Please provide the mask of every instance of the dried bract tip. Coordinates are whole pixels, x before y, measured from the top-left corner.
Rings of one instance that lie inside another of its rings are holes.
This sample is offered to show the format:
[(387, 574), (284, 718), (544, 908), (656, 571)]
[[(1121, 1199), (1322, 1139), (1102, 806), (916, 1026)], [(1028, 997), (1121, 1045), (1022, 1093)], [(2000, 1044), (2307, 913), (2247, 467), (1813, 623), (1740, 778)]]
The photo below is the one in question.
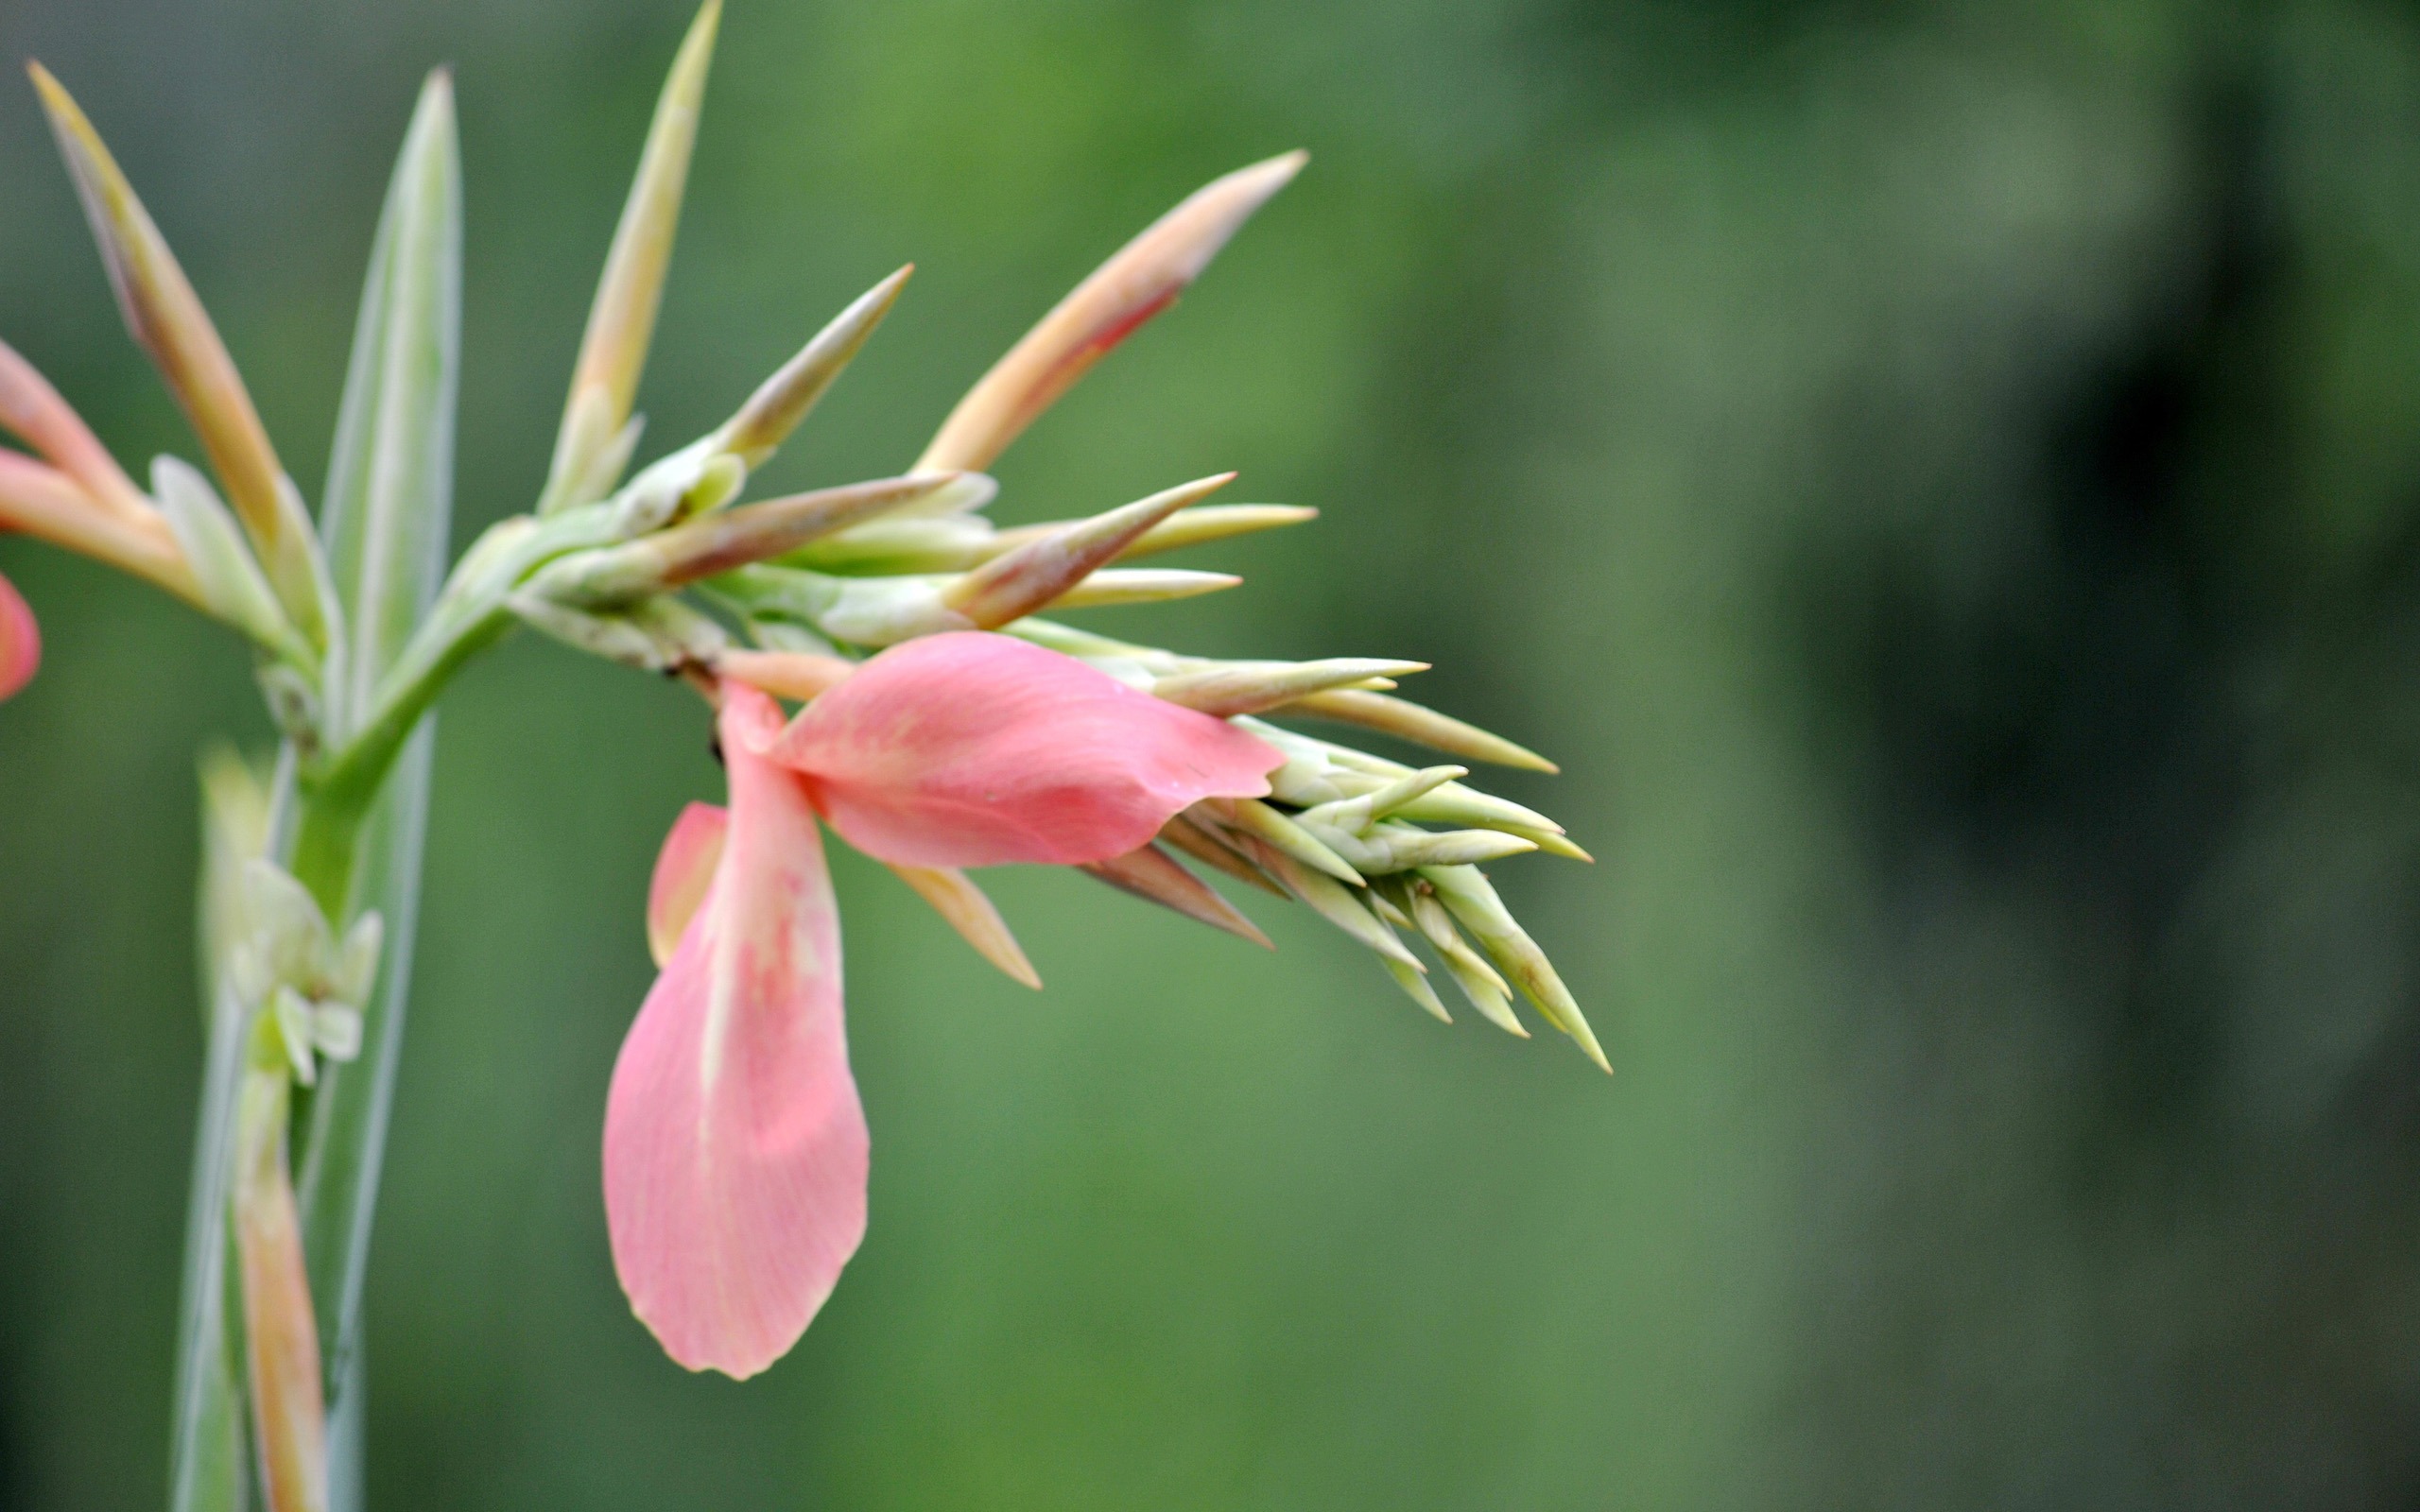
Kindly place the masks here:
[(986, 374), (956, 406), (917, 464), (918, 468), (984, 469), (1098, 359), (1178, 297), (1248, 217), (1298, 173), (1308, 156), (1299, 150), (1230, 173), (1193, 194), (1124, 247), (1059, 303)]
[(895, 302), (913, 268), (911, 264), (897, 270), (855, 301), (756, 390), (737, 413), (717, 432), (719, 448), (738, 455), (751, 470), (761, 467), (847, 367)]
[(1148, 845), (1125, 855), (1083, 866), (1080, 869), (1121, 890), (1267, 948), (1274, 946), (1264, 933), (1230, 902), (1154, 845)]
[(1042, 982), (994, 905), (960, 869), (894, 865), (890, 868), (986, 959), (1019, 984), (1038, 990)]
[(629, 418), (650, 341), (673, 246), (720, 12), (720, 0), (706, 0), (685, 37), (661, 93), (637, 170), (591, 309), (541, 510), (544, 513), (594, 500), (580, 493), (596, 486), (596, 454), (620, 433)]
[(321, 634), (320, 608), (310, 564), (307, 520), (298, 522), (280, 498), (283, 470), (235, 367), (181, 266), (96, 132), (63, 87), (37, 62), (27, 65), (91, 224), (125, 320), (136, 340), (149, 352), (192, 423), (290, 617), (313, 638)]
[(1232, 472), (1183, 485), (1064, 527), (981, 565), (943, 591), (942, 603), (979, 627), (991, 628), (1011, 623), (1053, 603), (1154, 524), (1221, 488), (1235, 476)]

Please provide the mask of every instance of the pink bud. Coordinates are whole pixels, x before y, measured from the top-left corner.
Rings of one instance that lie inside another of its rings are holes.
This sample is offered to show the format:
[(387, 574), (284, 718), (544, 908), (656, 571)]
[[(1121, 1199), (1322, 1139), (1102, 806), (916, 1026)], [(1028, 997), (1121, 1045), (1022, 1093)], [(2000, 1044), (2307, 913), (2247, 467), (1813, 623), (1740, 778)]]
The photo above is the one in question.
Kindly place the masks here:
[(18, 693), (34, 675), (41, 660), (41, 642), (38, 625), (28, 605), (6, 578), (0, 576), (0, 701)]

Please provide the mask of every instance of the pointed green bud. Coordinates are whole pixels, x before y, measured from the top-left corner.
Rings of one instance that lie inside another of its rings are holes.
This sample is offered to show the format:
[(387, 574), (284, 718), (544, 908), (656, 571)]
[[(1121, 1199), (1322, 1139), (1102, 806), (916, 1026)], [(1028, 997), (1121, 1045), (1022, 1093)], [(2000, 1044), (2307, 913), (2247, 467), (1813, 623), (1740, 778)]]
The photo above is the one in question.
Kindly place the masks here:
[(1284, 814), (1256, 799), (1213, 799), (1197, 805), (1231, 830), (1257, 838), (1298, 862), (1355, 886), (1363, 885), (1363, 876), (1328, 845)]
[(1506, 833), (1530, 840), (1539, 850), (1563, 858), (1593, 864), (1595, 857), (1571, 840), (1558, 828), (1543, 829), (1525, 825), (1500, 823), (1495, 826)]
[(1052, 602), (1050, 608), (1067, 610), (1166, 602), (1194, 597), (1240, 586), (1242, 578), (1231, 575), (1184, 570), (1109, 570), (1096, 571)]
[(567, 607), (536, 593), (522, 591), (508, 596), (504, 606), (523, 622), (577, 649), (626, 665), (651, 672), (675, 672), (684, 667), (708, 665), (728, 643), (728, 636), (712, 621), (669, 597), (648, 600), (621, 613), (597, 614)]
[[(1318, 516), (1316, 508), (1275, 505), (1202, 506), (1180, 510), (1137, 537), (1113, 559), (1125, 560), (1305, 522)], [(1072, 522), (1058, 521), (1024, 526), (999, 532), (993, 538), (994, 555), (1011, 550), (1067, 527)]]
[(1474, 936), (1550, 1022), (1573, 1039), (1599, 1068), (1610, 1073), (1611, 1067), (1579, 1006), (1543, 952), (1511, 916), (1484, 876), (1470, 865), (1424, 868), (1420, 874), (1431, 886), (1456, 920)]
[(1129, 559), (1309, 522), (1320, 514), (1314, 507), (1264, 504), (1208, 506), (1181, 510), (1144, 533), (1127, 547), (1118, 559)]
[[(848, 575), (913, 575), (953, 573), (973, 567), (999, 553), (992, 548), (996, 536), (988, 521), (960, 514), (940, 516), (879, 519), (811, 542), (781, 558), (784, 564), (826, 573)], [(978, 477), (982, 474), (956, 474), (961, 477)]]
[(1362, 904), (1357, 894), (1331, 877), (1301, 863), (1284, 850), (1254, 834), (1239, 834), (1238, 839), (1252, 850), (1257, 863), (1299, 900), (1368, 948), (1388, 958), (1394, 959), (1419, 971), (1424, 970), (1385, 922)]
[(1216, 663), (1159, 679), (1150, 691), (1157, 696), (1221, 718), (1249, 713), (1284, 704), (1310, 693), (1426, 671), (1428, 663), (1371, 658), (1337, 658), (1306, 662), (1260, 662)]
[(1387, 880), (1409, 908), (1418, 931), (1435, 952), (1465, 997), (1483, 1017), (1509, 1033), (1527, 1040), (1530, 1034), (1512, 1010), (1509, 986), (1489, 962), (1464, 940), (1431, 887), (1421, 879), (1400, 875)]
[(1352, 690), (1339, 690), (1310, 695), (1272, 712), (1284, 716), (1315, 717), (1368, 728), (1467, 759), (1550, 773), (1560, 770), (1552, 762), (1508, 740), (1437, 712), (1383, 694)]
[(1263, 932), (1217, 892), (1155, 846), (1148, 845), (1132, 852), (1103, 862), (1085, 865), (1078, 868), (1123, 891), (1269, 949), (1274, 946)]
[(598, 465), (599, 454), (620, 435), (628, 421), (655, 324), (677, 227), (720, 12), (720, 0), (706, 0), (680, 48), (659, 98), (638, 168), (594, 299), (540, 512), (546, 513), (595, 501), (613, 481)]
[(957, 580), (944, 592), (943, 603), (977, 627), (992, 628), (1009, 624), (1054, 603), (1160, 521), (1224, 486), (1236, 474), (1226, 473), (1186, 484), (1063, 528), (991, 560)]
[(1329, 801), (1305, 810), (1299, 819), (1307, 826), (1322, 826), (1356, 834), (1365, 831), (1378, 819), (1387, 816), (1439, 787), (1467, 774), (1467, 767), (1440, 765), (1413, 772), (1353, 798)]
[(787, 568), (755, 565), (726, 572), (711, 581), (714, 592), (752, 617), (786, 618), (804, 624), (831, 641), (852, 645), (880, 647), (923, 635), (979, 627), (942, 604), (942, 580), (926, 577), (842, 578)]
[(1419, 971), (1426, 970), (1379, 917), (1361, 905), (1360, 895), (1330, 876), (1311, 868), (1256, 834), (1236, 834), (1264, 869), (1320, 917), (1379, 954)]
[(1421, 971), (1391, 956), (1382, 956), (1380, 963), (1402, 989), (1419, 1005), (1442, 1022), (1451, 1023), (1450, 1016), (1426, 977)]
[(819, 490), (700, 515), (669, 528), (618, 545), (562, 557), (530, 578), (526, 591), (569, 606), (592, 610), (617, 607), (742, 566), (783, 555), (814, 539), (908, 506), (956, 486), (956, 474), (928, 474), (880, 480)]

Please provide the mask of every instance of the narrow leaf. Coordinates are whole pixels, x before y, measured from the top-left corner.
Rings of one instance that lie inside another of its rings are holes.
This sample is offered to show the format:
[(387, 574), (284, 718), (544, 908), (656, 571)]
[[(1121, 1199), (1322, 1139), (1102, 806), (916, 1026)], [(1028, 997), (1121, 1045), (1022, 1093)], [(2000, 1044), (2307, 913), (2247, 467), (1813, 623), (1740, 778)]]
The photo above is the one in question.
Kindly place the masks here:
[[(434, 600), (443, 571), (449, 538), (459, 321), (461, 201), (451, 80), (441, 70), (427, 80), (406, 133), (378, 228), (332, 455), (326, 525), (335, 572), (352, 616), (340, 688), (330, 690), (351, 728), (370, 706), (372, 693)], [(332, 1440), (358, 1440), (362, 1373), (350, 1367), (361, 1335), (361, 1292), (406, 1005), (435, 730), (425, 717), (409, 739), (355, 843), (338, 923), (375, 910), (386, 923), (376, 987), (363, 1005), (361, 1054), (349, 1064), (328, 1066), (303, 1112), (298, 1195), (322, 1346)], [(331, 1484), (336, 1505), (349, 1510), (359, 1483), (347, 1475)]]
[(340, 688), (330, 689), (331, 701), (346, 713), (345, 734), (426, 610), (441, 579), (448, 543), (459, 335), (461, 196), (451, 78), (441, 69), (424, 85), (396, 164), (375, 237), (332, 452), (321, 525), (336, 587), (350, 617)]

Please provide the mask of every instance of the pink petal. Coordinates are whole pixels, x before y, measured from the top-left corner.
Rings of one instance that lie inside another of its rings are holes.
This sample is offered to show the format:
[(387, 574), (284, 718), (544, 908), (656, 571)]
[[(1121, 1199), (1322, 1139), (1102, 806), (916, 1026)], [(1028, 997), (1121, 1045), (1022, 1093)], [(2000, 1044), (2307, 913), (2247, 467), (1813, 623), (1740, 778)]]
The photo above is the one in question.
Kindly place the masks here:
[(694, 801), (684, 808), (663, 843), (651, 878), (647, 909), (647, 931), (651, 954), (659, 968), (667, 965), (686, 926), (704, 899), (723, 850), (728, 820), (726, 809)]
[(1205, 796), (1263, 796), (1281, 753), (1227, 723), (1140, 693), (1069, 657), (998, 634), (957, 632), (916, 639), (877, 655), (806, 708), (779, 737), (771, 756), (806, 775), (821, 812), (850, 844), (891, 865), (957, 868), (1013, 862), (1084, 864), (1125, 854), (1150, 840), (1169, 817)]
[(622, 1046), (610, 1091), (604, 1143), (605, 1194), (615, 1268), (635, 1313), (680, 1365), (744, 1378), (764, 1369), (792, 1346), (827, 1297), (864, 1234), (869, 1143), (863, 1114), (845, 1054), (838, 920), (813, 814), (802, 782), (761, 754), (780, 727), (779, 707), (753, 690), (728, 683), (720, 730), (732, 794), (727, 842), (703, 905), (695, 913)]
[(0, 576), (0, 700), (8, 699), (23, 688), (36, 673), (41, 658), (41, 642), (38, 625), (28, 605), (7, 579)]

